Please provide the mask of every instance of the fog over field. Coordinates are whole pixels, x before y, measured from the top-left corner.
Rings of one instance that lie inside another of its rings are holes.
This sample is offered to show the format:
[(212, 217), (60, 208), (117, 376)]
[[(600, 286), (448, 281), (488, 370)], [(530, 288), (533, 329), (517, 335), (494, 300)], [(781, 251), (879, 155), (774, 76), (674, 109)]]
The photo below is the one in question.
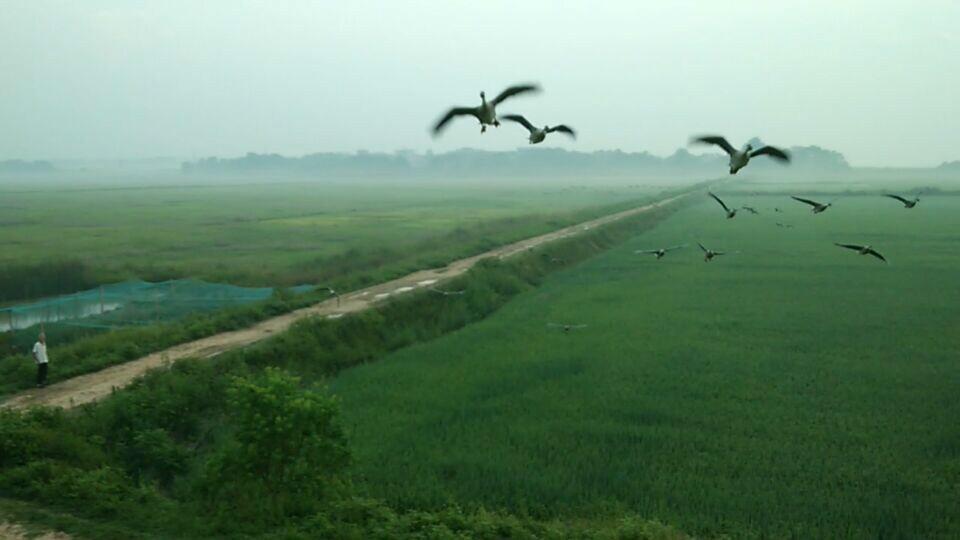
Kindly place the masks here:
[[(519, 97), (507, 107), (539, 124), (567, 122), (579, 129), (578, 150), (619, 149), (668, 155), (695, 133), (720, 131), (739, 144), (754, 136), (783, 146), (814, 144), (843, 152), (855, 166), (931, 166), (960, 157), (953, 118), (959, 117), (960, 73), (954, 66), (960, 51), (960, 4), (952, 0), (860, 2), (735, 0), (731, 2), (531, 1), (444, 2), (401, 0), (393, 2), (174, 0), (160, 2), (36, 0), (4, 2), (0, 28), (0, 159), (31, 159), (240, 156), (248, 151), (297, 155), (320, 151), (450, 150), (466, 146), (502, 150), (526, 144), (514, 125), (479, 139), (471, 122), (454, 125), (441, 140), (432, 141), (426, 129), (449, 105), (474, 105), (482, 89), (492, 96), (511, 83), (538, 81), (546, 90), (540, 98)], [(550, 140), (546, 143), (574, 147), (571, 142)]]
[(608, 0), (0, 0), (0, 539), (477, 540), (960, 539), (960, 130), (960, 3), (956, 0), (730, 0), (726, 2)]

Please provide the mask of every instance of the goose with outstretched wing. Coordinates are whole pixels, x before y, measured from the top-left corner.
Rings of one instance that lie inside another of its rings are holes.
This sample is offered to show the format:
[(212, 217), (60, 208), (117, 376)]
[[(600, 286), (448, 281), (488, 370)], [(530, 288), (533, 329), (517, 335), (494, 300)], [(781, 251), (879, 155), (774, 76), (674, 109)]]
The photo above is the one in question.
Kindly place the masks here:
[(729, 157), (729, 171), (731, 175), (735, 174), (747, 165), (752, 158), (758, 156), (768, 156), (778, 161), (786, 163), (790, 161), (789, 153), (777, 147), (766, 145), (754, 150), (751, 144), (746, 144), (741, 151), (736, 149), (723, 137), (716, 135), (706, 135), (692, 138), (691, 143), (711, 144), (720, 147)]
[(892, 194), (885, 194), (885, 196), (899, 201), (903, 204), (905, 208), (910, 209), (915, 207), (919, 201), (919, 197), (915, 197), (911, 200), (898, 195)]
[(708, 195), (718, 202), (722, 207), (726, 213), (726, 217), (729, 219), (733, 218), (736, 216), (738, 209), (731, 209), (717, 196), (711, 192), (708, 192)]
[(703, 244), (698, 242), (698, 245), (704, 253), (704, 262), (710, 262), (714, 257), (724, 255), (727, 253), (720, 251), (715, 251), (707, 248)]
[(556, 132), (564, 133), (576, 139), (575, 131), (571, 128), (563, 124), (554, 126), (545, 126), (541, 129), (534, 126), (524, 117), (520, 115), (509, 114), (502, 117), (503, 120), (518, 123), (527, 129), (529, 133), (529, 144), (537, 144), (543, 141), (549, 133)]
[(790, 197), (795, 200), (806, 204), (811, 206), (813, 213), (817, 214), (825, 211), (832, 206), (832, 201), (825, 204), (815, 201), (808, 199), (792, 196)]
[(863, 245), (847, 244), (835, 243), (836, 247), (837, 246), (856, 251), (861, 255), (870, 255), (875, 257), (886, 263), (887, 261), (883, 255), (878, 252), (868, 245)]
[(485, 99), (485, 92), (480, 93), (482, 103), (475, 107), (453, 107), (434, 125), (433, 132), (436, 137), (450, 121), (459, 116), (473, 116), (481, 123), (481, 133), (485, 132), (488, 125), (498, 127), (500, 123), (496, 114), (496, 107), (505, 100), (521, 94), (539, 91), (539, 86), (532, 84), (510, 86), (489, 102)]
[(653, 250), (636, 250), (635, 253), (638, 254), (648, 254), (655, 255), (658, 260), (662, 258), (667, 253), (685, 247), (685, 245), (680, 245), (667, 248), (661, 248)]

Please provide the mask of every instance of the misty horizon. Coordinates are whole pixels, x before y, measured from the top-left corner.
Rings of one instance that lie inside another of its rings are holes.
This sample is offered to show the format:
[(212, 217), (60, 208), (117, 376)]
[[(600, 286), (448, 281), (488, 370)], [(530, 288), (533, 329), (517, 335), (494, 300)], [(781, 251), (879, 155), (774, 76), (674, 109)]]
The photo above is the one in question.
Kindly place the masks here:
[(115, 160), (168, 157), (236, 156), (251, 152), (303, 155), (315, 152), (391, 152), (401, 149), (441, 152), (463, 147), (502, 151), (523, 146), (526, 133), (517, 125), (504, 125), (481, 136), (475, 120), (459, 119), (435, 140), (428, 128), (452, 105), (476, 106), (481, 89), (493, 95), (512, 83), (539, 82), (544, 92), (509, 100), (500, 113), (522, 113), (536, 125), (566, 123), (578, 129), (578, 141), (549, 140), (544, 144), (587, 152), (614, 148), (668, 155), (695, 134), (720, 133), (737, 146), (753, 135), (783, 147), (815, 145), (841, 151), (853, 166), (931, 167), (960, 158), (956, 130), (945, 119), (959, 116), (960, 74), (953, 67), (960, 50), (960, 3), (943, 1), (927, 2), (919, 10), (912, 2), (843, 3), (821, 1), (772, 5), (758, 0), (718, 5), (693, 2), (647, 5), (631, 2), (530, 2), (440, 3), (405, 1), (392, 3), (206, 2), (200, 7), (184, 1), (136, 3), (108, 0), (72, 4), (45, 0), (9, 5), (0, 24), (0, 64), (8, 78), (0, 92), (0, 159)]

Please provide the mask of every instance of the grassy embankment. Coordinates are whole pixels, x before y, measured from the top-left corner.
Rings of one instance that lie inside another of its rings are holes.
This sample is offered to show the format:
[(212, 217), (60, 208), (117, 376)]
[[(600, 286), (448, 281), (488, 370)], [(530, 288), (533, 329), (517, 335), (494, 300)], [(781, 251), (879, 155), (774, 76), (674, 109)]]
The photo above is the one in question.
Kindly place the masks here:
[(656, 224), (674, 210), (670, 208), (645, 213), (505, 261), (485, 261), (450, 285), (468, 290), (463, 296), (441, 297), (424, 291), (396, 299), (377, 309), (336, 320), (318, 319), (297, 324), (292, 330), (260, 344), (203, 362), (179, 362), (168, 370), (156, 370), (137, 383), (107, 399), (72, 411), (3, 412), (0, 418), (0, 492), (9, 499), (1, 506), (15, 518), (63, 529), (80, 537), (171, 538), (278, 538), (492, 538), (681, 538), (677, 530), (633, 513), (601, 514), (592, 519), (537, 519), (502, 508), (452, 504), (430, 512), (392, 506), (357, 493), (350, 471), (350, 430), (338, 419), (338, 403), (319, 385), (346, 367), (373, 362), (394, 351), (453, 332), (496, 311), (512, 298), (539, 285), (554, 270), (580, 262)]
[[(357, 463), (355, 476), (364, 493), (399, 507), (427, 510), (450, 504), (482, 504), (550, 519), (628, 510), (663, 520), (697, 536), (749, 538), (950, 538), (960, 536), (960, 444), (957, 358), (960, 286), (960, 198), (927, 196), (911, 211), (884, 197), (840, 197), (829, 211), (817, 216), (784, 194), (752, 197), (718, 187), (730, 204), (755, 206), (762, 213), (726, 220), (720, 207), (706, 197), (652, 230), (585, 263), (551, 276), (542, 286), (525, 292), (490, 318), (439, 339), (396, 351), (383, 361), (347, 370), (332, 381), (331, 390), (343, 399), (344, 421), (352, 429)], [(832, 245), (836, 242), (871, 244), (888, 258), (889, 264)], [(688, 243), (659, 261), (632, 251)], [(696, 242), (730, 253), (705, 264)], [(567, 335), (545, 325), (550, 322), (590, 325)]]

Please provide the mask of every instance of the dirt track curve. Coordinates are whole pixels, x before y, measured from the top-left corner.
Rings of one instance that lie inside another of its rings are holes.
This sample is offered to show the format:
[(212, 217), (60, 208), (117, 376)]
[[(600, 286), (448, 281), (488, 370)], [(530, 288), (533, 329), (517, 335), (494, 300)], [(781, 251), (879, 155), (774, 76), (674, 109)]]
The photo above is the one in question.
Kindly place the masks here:
[(443, 268), (418, 271), (403, 277), (349, 293), (338, 301), (332, 299), (266, 320), (244, 329), (222, 333), (178, 345), (134, 360), (70, 379), (42, 388), (28, 390), (17, 394), (1, 404), (0, 408), (22, 408), (41, 405), (69, 408), (91, 402), (111, 393), (112, 389), (124, 387), (148, 370), (186, 358), (207, 358), (260, 341), (287, 329), (296, 322), (309, 317), (321, 316), (336, 317), (370, 308), (378, 302), (390, 296), (437, 284), (463, 274), (481, 259), (492, 257), (504, 258), (553, 241), (568, 237), (582, 231), (612, 222), (668, 204), (684, 195), (678, 195), (644, 206), (605, 216), (500, 247), (484, 253), (456, 261)]

